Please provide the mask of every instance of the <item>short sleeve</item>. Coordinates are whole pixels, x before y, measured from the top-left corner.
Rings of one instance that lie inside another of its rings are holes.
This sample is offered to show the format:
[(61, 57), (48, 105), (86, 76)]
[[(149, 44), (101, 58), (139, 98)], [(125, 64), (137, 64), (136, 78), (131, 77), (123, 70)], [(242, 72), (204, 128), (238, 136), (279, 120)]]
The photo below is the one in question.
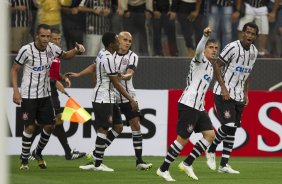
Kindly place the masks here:
[(137, 54), (133, 53), (132, 54), (130, 57), (128, 68), (133, 69), (131, 70), (135, 70), (137, 67), (139, 58), (138, 58)]
[(228, 63), (231, 61), (234, 55), (236, 49), (235, 44), (235, 42), (231, 42), (233, 43), (228, 44), (222, 51), (219, 56), (220, 60), (221, 60), (225, 63), (227, 64)]
[(113, 56), (109, 54), (106, 54), (105, 58), (103, 59), (105, 59), (103, 63), (105, 71), (106, 71), (107, 75), (117, 75), (117, 73), (114, 60)]
[(25, 47), (22, 47), (19, 51), (17, 56), (16, 57), (14, 62), (20, 65), (23, 65), (28, 58), (27, 51), (28, 50), (27, 46), (23, 46)]

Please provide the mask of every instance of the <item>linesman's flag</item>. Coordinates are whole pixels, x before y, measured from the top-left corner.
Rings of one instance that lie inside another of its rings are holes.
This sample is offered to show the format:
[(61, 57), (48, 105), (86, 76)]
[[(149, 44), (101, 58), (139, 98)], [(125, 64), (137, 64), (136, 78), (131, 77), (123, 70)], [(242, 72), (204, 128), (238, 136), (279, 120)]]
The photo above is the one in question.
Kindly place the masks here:
[(71, 97), (70, 97), (66, 103), (62, 116), (62, 120), (66, 120), (71, 122), (84, 123), (90, 119), (91, 117), (91, 115), (82, 107)]

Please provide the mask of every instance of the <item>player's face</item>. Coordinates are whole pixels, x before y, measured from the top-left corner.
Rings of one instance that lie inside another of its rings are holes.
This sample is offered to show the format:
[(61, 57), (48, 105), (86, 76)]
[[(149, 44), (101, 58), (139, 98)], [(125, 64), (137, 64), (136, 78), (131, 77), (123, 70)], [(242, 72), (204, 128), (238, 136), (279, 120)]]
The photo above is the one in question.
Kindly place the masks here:
[(208, 60), (211, 60), (216, 58), (217, 57), (218, 47), (218, 43), (216, 42), (211, 42), (209, 43), (207, 44), (209, 45), (206, 45), (204, 52), (205, 55)]
[(40, 29), (36, 36), (36, 46), (43, 50), (46, 49), (47, 46), (50, 40), (51, 36), (51, 30), (49, 29), (42, 29), (44, 28)]
[(127, 52), (130, 48), (132, 44), (132, 36), (130, 34), (126, 33), (125, 33), (121, 35), (119, 35), (119, 48), (121, 52)]
[(61, 42), (61, 34), (53, 33), (51, 33), (51, 37), (50, 41), (58, 46), (60, 46)]
[(249, 48), (252, 43), (254, 43), (254, 42), (256, 39), (257, 38), (256, 29), (251, 27), (247, 27), (245, 31), (242, 34), (242, 41), (244, 46), (248, 48)]

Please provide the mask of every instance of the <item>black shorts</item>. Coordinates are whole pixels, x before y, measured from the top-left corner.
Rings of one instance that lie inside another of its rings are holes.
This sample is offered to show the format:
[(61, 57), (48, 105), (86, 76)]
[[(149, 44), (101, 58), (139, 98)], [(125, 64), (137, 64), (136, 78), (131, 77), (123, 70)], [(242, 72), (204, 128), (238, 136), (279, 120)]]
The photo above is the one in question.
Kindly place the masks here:
[(120, 111), (119, 107), (115, 104), (109, 103), (98, 103), (92, 102), (93, 109), (95, 117), (95, 127), (99, 128), (103, 128), (107, 129), (115, 124), (120, 124), (122, 123)]
[(208, 130), (213, 130), (212, 122), (211, 121), (206, 111), (200, 111), (196, 109), (190, 107), (180, 103), (178, 103), (178, 117), (177, 134), (181, 136), (183, 138), (189, 138), (193, 131), (197, 133), (198, 132), (200, 132)]
[(214, 94), (215, 108), (216, 115), (219, 120), (222, 124), (232, 123), (236, 123), (234, 124), (238, 127), (242, 126), (241, 125), (241, 119), (244, 108), (244, 103), (242, 102), (238, 102), (232, 99), (231, 99), (227, 101), (223, 101), (222, 97), (223, 96)]
[(47, 98), (31, 99), (22, 99), (21, 108), (21, 118), (25, 125), (34, 124), (36, 119), (38, 124), (42, 125), (51, 124), (55, 124), (55, 119), (54, 110), (51, 102), (51, 98), (49, 97), (45, 97)]
[(132, 119), (136, 117), (140, 117), (141, 119), (142, 115), (141, 117), (141, 113), (138, 109), (138, 111), (132, 111), (132, 106), (131, 108), (130, 102), (126, 102), (128, 103), (122, 103), (118, 104), (120, 108), (122, 114), (124, 114), (126, 118), (127, 123), (128, 122)]
[(54, 110), (55, 110), (55, 115), (57, 115), (63, 112), (63, 108), (61, 108), (59, 97), (59, 96), (56, 86), (56, 80), (51, 79), (50, 81), (51, 93), (51, 98)]

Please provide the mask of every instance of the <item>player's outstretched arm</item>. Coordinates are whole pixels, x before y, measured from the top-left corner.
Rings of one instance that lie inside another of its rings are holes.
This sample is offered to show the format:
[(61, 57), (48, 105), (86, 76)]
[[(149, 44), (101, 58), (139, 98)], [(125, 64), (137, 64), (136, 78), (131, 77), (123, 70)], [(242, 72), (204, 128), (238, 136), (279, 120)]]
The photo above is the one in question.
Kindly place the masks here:
[(88, 74), (92, 74), (96, 72), (96, 64), (92, 64), (88, 66), (88, 67), (81, 71), (77, 73), (73, 72), (68, 72), (64, 74), (65, 76), (75, 78), (83, 76)]
[(70, 59), (76, 56), (77, 55), (79, 55), (85, 52), (85, 49), (83, 45), (82, 44), (78, 44), (76, 41), (76, 45), (75, 48), (72, 49), (68, 51), (64, 52), (64, 53), (61, 58), (64, 59)]
[(130, 69), (127, 69), (126, 73), (125, 74), (121, 73), (118, 74), (118, 77), (122, 80), (129, 80), (133, 77), (134, 73), (134, 70)]

